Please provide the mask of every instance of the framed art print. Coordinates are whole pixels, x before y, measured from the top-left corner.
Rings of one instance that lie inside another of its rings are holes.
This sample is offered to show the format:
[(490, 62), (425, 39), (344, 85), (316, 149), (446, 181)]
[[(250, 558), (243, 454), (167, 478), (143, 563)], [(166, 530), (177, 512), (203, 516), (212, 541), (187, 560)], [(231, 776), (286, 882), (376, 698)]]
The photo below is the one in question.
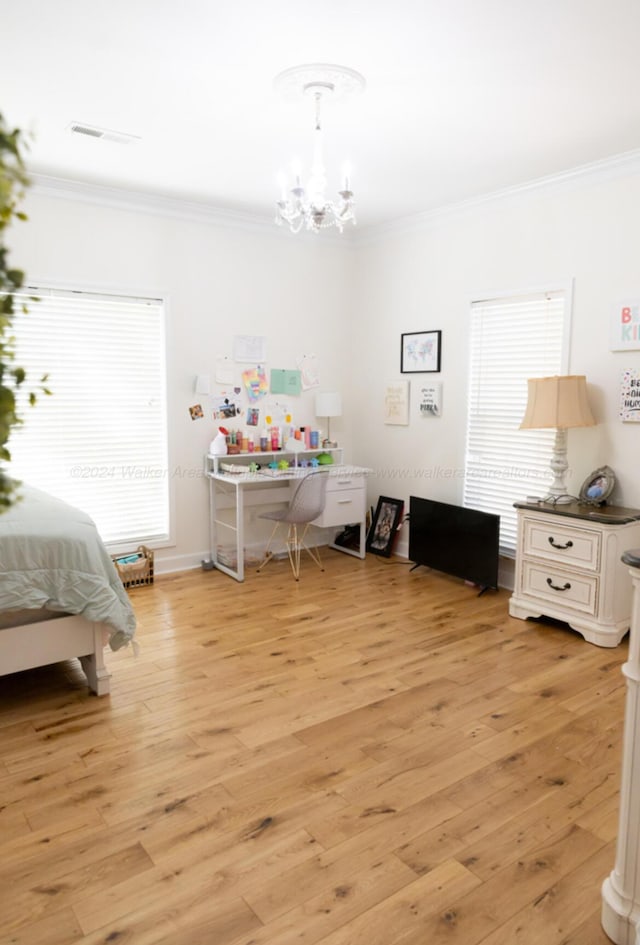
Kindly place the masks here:
[(407, 333), (401, 334), (401, 373), (436, 373), (441, 371), (441, 330)]
[(367, 538), (366, 545), (366, 551), (382, 556), (390, 557), (397, 530), (402, 518), (404, 505), (403, 501), (388, 497), (380, 496)]

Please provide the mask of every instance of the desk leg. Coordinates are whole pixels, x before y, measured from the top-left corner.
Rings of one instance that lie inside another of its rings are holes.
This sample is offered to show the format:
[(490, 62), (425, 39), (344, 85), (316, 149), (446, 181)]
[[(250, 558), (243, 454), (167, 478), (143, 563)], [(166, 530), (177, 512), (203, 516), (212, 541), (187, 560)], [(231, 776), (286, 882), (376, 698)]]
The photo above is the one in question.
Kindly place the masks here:
[(216, 481), (210, 478), (209, 482), (210, 520), (210, 528), (211, 560), (217, 570), (219, 570), (238, 581), (244, 581), (244, 558), (243, 554), (244, 544), (244, 512), (243, 493), (241, 488), (237, 482), (233, 484), (235, 492), (236, 524), (235, 530), (236, 536), (236, 569), (230, 567), (219, 560), (218, 551), (218, 517), (216, 485)]
[(237, 581), (244, 581), (244, 493), (242, 487), (237, 483), (235, 488), (236, 496), (236, 531), (237, 575)]
[(217, 567), (217, 533), (216, 520), (217, 516), (216, 501), (216, 496), (215, 492), (216, 486), (214, 479), (209, 478), (209, 531), (210, 553), (210, 560)]

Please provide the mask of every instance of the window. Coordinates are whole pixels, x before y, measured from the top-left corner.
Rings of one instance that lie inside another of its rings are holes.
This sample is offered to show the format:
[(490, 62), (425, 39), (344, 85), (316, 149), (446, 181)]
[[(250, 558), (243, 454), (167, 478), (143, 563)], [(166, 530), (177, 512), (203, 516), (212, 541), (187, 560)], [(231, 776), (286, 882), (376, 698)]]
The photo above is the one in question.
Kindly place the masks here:
[[(19, 297), (15, 309), (16, 363), (28, 370), (20, 407), (24, 424), (14, 430), (9, 445), (12, 456), (11, 474), (84, 510), (93, 518), (105, 543), (165, 542), (169, 535), (169, 498), (165, 378), (165, 332), (164, 303), (160, 300), (31, 287), (27, 293), (40, 301), (28, 302), (29, 312), (23, 315)], [(48, 374), (52, 397), (40, 396), (34, 409), (26, 403), (28, 389), (33, 389), (43, 374)]]
[(527, 405), (527, 378), (566, 373), (566, 340), (568, 336), (570, 292), (563, 289), (518, 296), (502, 297), (473, 302), (471, 307), (470, 366), (466, 458), (463, 504), (468, 507), (499, 514), (501, 518), (500, 552), (512, 557), (516, 548), (517, 518), (513, 503), (530, 495), (544, 495), (551, 480), (550, 464), (555, 430), (518, 430)]

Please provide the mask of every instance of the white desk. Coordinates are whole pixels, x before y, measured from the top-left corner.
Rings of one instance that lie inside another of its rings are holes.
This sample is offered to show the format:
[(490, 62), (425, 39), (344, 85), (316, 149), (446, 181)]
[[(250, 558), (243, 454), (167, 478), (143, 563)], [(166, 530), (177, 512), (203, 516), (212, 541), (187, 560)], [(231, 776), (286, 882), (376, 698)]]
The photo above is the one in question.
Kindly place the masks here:
[[(205, 456), (205, 473), (209, 483), (210, 554), (214, 566), (238, 581), (244, 581), (245, 563), (245, 509), (249, 506), (289, 502), (292, 490), (299, 478), (314, 471), (321, 471), (329, 477), (325, 510), (313, 523), (320, 527), (336, 529), (349, 524), (360, 524), (360, 546), (356, 551), (329, 542), (330, 547), (361, 558), (365, 558), (366, 524), (366, 477), (369, 470), (363, 467), (347, 466), (338, 463), (319, 467), (291, 468), (285, 471), (270, 471), (249, 472), (248, 467), (252, 461), (265, 466), (270, 462), (285, 459), (294, 460), (293, 454), (280, 451), (273, 453), (250, 453), (219, 457)], [(235, 564), (220, 560), (221, 540), (229, 534), (235, 547)], [(298, 454), (298, 461), (316, 456), (322, 452), (331, 452), (337, 460), (342, 458), (342, 449), (329, 450), (315, 449)], [(239, 472), (224, 472), (221, 464), (232, 464), (243, 470)], [(233, 509), (232, 521), (225, 521), (220, 516), (221, 511)]]

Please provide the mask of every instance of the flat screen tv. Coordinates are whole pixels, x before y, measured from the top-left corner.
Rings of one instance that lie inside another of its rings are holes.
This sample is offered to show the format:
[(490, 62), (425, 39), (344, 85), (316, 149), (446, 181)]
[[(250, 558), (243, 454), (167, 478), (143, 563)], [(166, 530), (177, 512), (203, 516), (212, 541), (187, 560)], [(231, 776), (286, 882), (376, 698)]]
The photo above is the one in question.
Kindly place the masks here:
[(414, 563), (414, 567), (425, 566), (463, 579), (479, 586), (484, 590), (488, 588), (498, 589), (499, 535), (499, 515), (452, 505), (419, 497), (411, 496), (409, 514), (409, 559)]

